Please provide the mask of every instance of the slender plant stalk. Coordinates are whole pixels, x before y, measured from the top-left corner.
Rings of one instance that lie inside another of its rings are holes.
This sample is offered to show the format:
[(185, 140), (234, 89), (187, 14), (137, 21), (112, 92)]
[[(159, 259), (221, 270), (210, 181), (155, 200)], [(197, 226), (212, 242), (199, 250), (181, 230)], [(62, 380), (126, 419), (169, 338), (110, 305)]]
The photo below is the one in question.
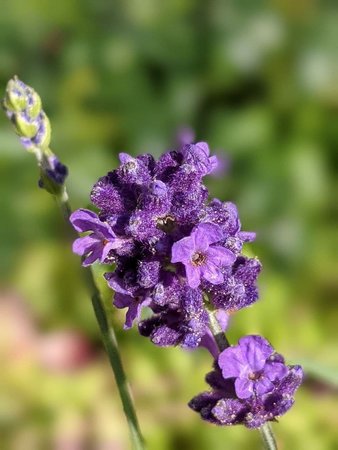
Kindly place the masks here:
[[(230, 346), (229, 342), (218, 321), (213, 311), (209, 311), (209, 316), (210, 328), (212, 333), (214, 337), (220, 352)], [(261, 435), (265, 450), (278, 450), (276, 442), (272, 428), (269, 422), (267, 422), (263, 425), (259, 429)]]
[(229, 342), (218, 321), (213, 311), (209, 311), (209, 314), (210, 328), (220, 351), (222, 351), (228, 347), (230, 346)]
[[(113, 328), (109, 323), (103, 303), (100, 292), (95, 282), (94, 276), (91, 267), (85, 267), (83, 272), (85, 280), (91, 299), (96, 318), (100, 328), (103, 342), (114, 374), (118, 390), (128, 424), (134, 450), (144, 450), (145, 446), (138, 422), (129, 386), (123, 366), (117, 343), (116, 336)], [(66, 190), (56, 198), (57, 203), (67, 223), (69, 223), (69, 217), (71, 213), (71, 209)]]
[(264, 449), (269, 450), (277, 450), (277, 446), (273, 431), (271, 426), (269, 422), (266, 422), (263, 426), (259, 428), (264, 444)]

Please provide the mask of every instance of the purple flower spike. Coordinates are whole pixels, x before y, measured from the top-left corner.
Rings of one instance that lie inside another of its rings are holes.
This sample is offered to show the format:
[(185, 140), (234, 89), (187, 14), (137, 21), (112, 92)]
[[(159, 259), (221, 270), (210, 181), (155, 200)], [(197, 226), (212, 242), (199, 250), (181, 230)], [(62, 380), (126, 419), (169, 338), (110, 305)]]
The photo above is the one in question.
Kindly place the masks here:
[(212, 284), (220, 284), (225, 280), (222, 272), (222, 268), (233, 264), (236, 258), (234, 254), (229, 250), (219, 245), (212, 245), (221, 241), (223, 237), (223, 233), (221, 229), (218, 225), (209, 223), (202, 223), (195, 228), (191, 235), (180, 240), (173, 245), (172, 250), (172, 257), (171, 262), (176, 263), (180, 262), (184, 264), (188, 283), (191, 288), (197, 288), (200, 284), (202, 278), (208, 281)]
[[(222, 352), (219, 358), (219, 365), (215, 364), (215, 370), (206, 375), (206, 381), (211, 386), (212, 391), (202, 393), (193, 398), (189, 404), (192, 409), (200, 413), (202, 419), (222, 426), (241, 424), (249, 428), (258, 428), (268, 421), (274, 421), (280, 416), (286, 413), (292, 406), (294, 402), (294, 396), (303, 379), (303, 372), (300, 366), (288, 366), (284, 364), (284, 358), (273, 350), (269, 343), (263, 338), (258, 336), (247, 336), (241, 339), (238, 346), (229, 348)], [(254, 395), (242, 395), (242, 390), (238, 389), (237, 381), (245, 378), (250, 366), (260, 370), (252, 373), (254, 378), (261, 376), (268, 378), (271, 383), (267, 392), (266, 386), (257, 380), (253, 390)]]
[(287, 374), (287, 369), (284, 364), (270, 359), (274, 352), (274, 350), (268, 342), (263, 338), (259, 336), (247, 336), (240, 339), (238, 345), (225, 349), (219, 356), (218, 361), (224, 379), (231, 378), (235, 378), (235, 388), (237, 396), (241, 399), (245, 399), (254, 395), (261, 395), (272, 391), (274, 387), (273, 381), (282, 379)]
[(82, 264), (84, 267), (92, 264), (97, 260), (104, 264), (111, 250), (121, 247), (124, 243), (125, 239), (118, 238), (107, 223), (102, 222), (94, 212), (84, 209), (79, 209), (72, 213), (69, 220), (77, 232), (91, 232), (89, 235), (76, 239), (73, 244), (73, 252), (82, 256), (86, 256)]

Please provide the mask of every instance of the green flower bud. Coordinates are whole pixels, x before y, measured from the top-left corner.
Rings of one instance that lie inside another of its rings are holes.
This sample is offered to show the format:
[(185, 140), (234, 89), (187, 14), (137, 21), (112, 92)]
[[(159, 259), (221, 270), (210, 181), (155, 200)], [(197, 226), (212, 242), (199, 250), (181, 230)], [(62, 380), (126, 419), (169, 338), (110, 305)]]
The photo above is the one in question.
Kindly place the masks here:
[(50, 146), (51, 130), (50, 123), (48, 118), (42, 109), (42, 105), (40, 97), (35, 91), (20, 80), (16, 76), (8, 82), (6, 90), (6, 95), (2, 103), (8, 117), (13, 123), (19, 136), (21, 137), (21, 142), (27, 150), (35, 152), (36, 149), (40, 149), (43, 151)]
[(14, 112), (18, 112), (22, 111), (26, 108), (28, 100), (25, 86), (17, 77), (15, 77), (8, 82), (6, 90), (6, 96), (4, 102), (5, 108), (10, 110)]
[(43, 110), (40, 96), (30, 87), (26, 85), (15, 76), (7, 85), (5, 97), (1, 103), (8, 117), (14, 125), (23, 146), (30, 152), (34, 154), (38, 162), (41, 174), (39, 184), (43, 188), (54, 195), (65, 195), (64, 182), (68, 172), (67, 168), (63, 165), (49, 148), (51, 137), (51, 127), (49, 119)]

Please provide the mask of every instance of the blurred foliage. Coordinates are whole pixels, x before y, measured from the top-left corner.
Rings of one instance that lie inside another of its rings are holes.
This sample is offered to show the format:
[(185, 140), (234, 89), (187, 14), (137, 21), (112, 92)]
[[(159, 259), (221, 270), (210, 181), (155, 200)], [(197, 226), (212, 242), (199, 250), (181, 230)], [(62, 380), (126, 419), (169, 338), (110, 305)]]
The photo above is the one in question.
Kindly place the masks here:
[[(335, 1), (293, 0), (256, 1), (240, 0), (197, 2), (190, 0), (57, 0), (2, 0), (0, 18), (0, 90), (3, 94), (7, 80), (15, 73), (40, 93), (53, 126), (53, 148), (71, 170), (68, 185), (74, 207), (87, 206), (89, 190), (96, 179), (117, 165), (117, 152), (160, 154), (173, 144), (177, 127), (191, 125), (200, 140), (207, 140), (212, 148), (231, 161), (227, 176), (209, 179), (211, 195), (237, 202), (245, 229), (258, 231), (257, 241), (247, 250), (262, 260), (264, 269), (260, 278), (261, 302), (233, 317), (229, 333), (232, 343), (242, 334), (261, 333), (293, 362), (303, 361), (308, 377), (296, 400), (296, 406), (274, 427), (282, 449), (328, 450), (336, 448), (337, 406), (338, 190), (337, 113), (338, 101), (338, 12)], [(3, 449), (127, 449), (129, 444), (123, 416), (86, 293), (81, 284), (78, 261), (72, 254), (64, 225), (50, 197), (37, 188), (37, 171), (33, 159), (21, 148), (4, 115), (0, 115), (0, 139), (1, 277), (4, 288), (3, 299), (21, 296), (29, 312), (24, 319), (35, 331), (35, 344), (28, 348), (26, 336), (20, 342), (16, 314), (1, 313), (2, 321), (13, 332), (0, 331), (5, 343), (1, 345), (3, 387), (0, 391), (0, 425)], [(179, 349), (158, 349), (132, 331), (123, 333), (121, 312), (113, 312), (123, 357), (130, 376), (142, 426), (151, 450), (259, 449), (258, 433), (236, 427), (220, 429), (203, 422), (185, 406), (187, 401), (205, 387), (203, 377), (210, 367), (210, 358), (202, 350), (190, 355)], [(51, 332), (66, 329), (78, 330), (94, 348), (94, 356), (77, 370), (64, 373), (46, 366), (36, 350)], [(18, 340), (24, 356), (18, 359), (6, 351)], [(108, 304), (111, 295), (105, 288)]]

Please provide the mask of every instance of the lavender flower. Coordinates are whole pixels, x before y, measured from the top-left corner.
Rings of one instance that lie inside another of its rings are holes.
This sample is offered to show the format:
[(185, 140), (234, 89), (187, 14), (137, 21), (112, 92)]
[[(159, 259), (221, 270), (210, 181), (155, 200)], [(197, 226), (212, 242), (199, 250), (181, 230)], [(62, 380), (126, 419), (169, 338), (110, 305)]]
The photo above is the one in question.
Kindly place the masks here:
[(235, 255), (229, 250), (219, 245), (213, 245), (222, 241), (223, 235), (221, 228), (214, 224), (204, 223), (197, 226), (193, 231), (190, 236), (182, 239), (175, 243), (172, 248), (172, 255), (171, 262), (176, 263), (180, 262), (184, 264), (188, 283), (190, 287), (197, 288), (200, 284), (202, 278), (208, 281), (212, 284), (220, 284), (225, 280), (221, 269), (230, 265), (235, 261)]
[[(257, 278), (262, 267), (257, 258), (249, 258), (242, 254), (243, 245), (255, 239), (255, 233), (242, 231), (237, 208), (233, 203), (213, 199), (208, 202), (208, 191), (202, 179), (217, 167), (217, 159), (211, 155), (207, 143), (182, 143), (177, 150), (164, 153), (157, 161), (149, 154), (133, 157), (124, 153), (120, 154), (120, 166), (97, 181), (92, 190), (91, 200), (99, 210), (97, 215), (91, 211), (79, 210), (72, 215), (71, 221), (76, 230), (91, 233), (74, 241), (73, 251), (85, 257), (84, 264), (91, 264), (97, 260), (102, 263), (115, 262), (115, 271), (104, 274), (109, 286), (115, 293), (113, 303), (119, 309), (127, 309), (124, 328), (129, 329), (136, 321), (140, 335), (147, 337), (156, 345), (163, 347), (179, 345), (186, 349), (206, 348), (215, 360), (215, 370), (206, 377), (213, 391), (199, 394), (190, 403), (190, 407), (201, 414), (202, 419), (221, 425), (243, 424), (248, 427), (256, 428), (284, 413), (293, 405), (295, 392), (302, 380), (302, 369), (297, 366), (286, 366), (282, 356), (276, 353), (270, 344), (261, 336), (246, 336), (235, 346), (227, 348), (220, 353), (221, 336), (228, 324), (229, 314), (253, 304), (258, 300)], [(146, 318), (141, 317), (145, 306), (150, 312)]]
[(222, 375), (224, 379), (231, 378), (235, 378), (235, 390), (238, 397), (242, 399), (248, 398), (254, 395), (261, 395), (273, 390), (273, 381), (280, 380), (287, 374), (287, 368), (283, 363), (276, 361), (272, 357), (274, 350), (268, 342), (263, 338), (259, 336), (247, 336), (240, 339), (238, 345), (223, 350), (218, 359), (218, 364), (222, 371)]
[(302, 382), (303, 374), (301, 366), (285, 366), (284, 358), (273, 350), (270, 344), (264, 339), (259, 336), (247, 336), (239, 340), (238, 346), (228, 348), (221, 353), (215, 366), (215, 370), (207, 375), (206, 379), (213, 391), (201, 393), (192, 399), (189, 404), (192, 409), (200, 413), (203, 419), (218, 425), (229, 425), (242, 424), (249, 428), (258, 428), (268, 421), (272, 421), (286, 412), (293, 405), (295, 392)]
[[(212, 171), (217, 162), (205, 142), (183, 144), (178, 150), (165, 153), (157, 161), (149, 154), (133, 157), (124, 153), (120, 154), (120, 167), (110, 172), (93, 186), (91, 196), (92, 202), (99, 209), (98, 216), (91, 213), (90, 225), (71, 220), (77, 231), (91, 231), (89, 235), (76, 242), (74, 250), (86, 257), (84, 264), (90, 264), (95, 261), (116, 263), (115, 271), (105, 275), (110, 287), (116, 292), (114, 301), (115, 307), (128, 309), (125, 327), (129, 328), (134, 321), (140, 321), (143, 306), (148, 306), (154, 315), (140, 324), (140, 331), (158, 345), (171, 345), (196, 346), (208, 341), (206, 347), (215, 355), (215, 340), (210, 334), (208, 315), (203, 297), (208, 294), (211, 307), (216, 308), (220, 317), (228, 311), (248, 305), (257, 299), (255, 284), (259, 263), (242, 262), (247, 260), (240, 255), (243, 243), (253, 238), (253, 234), (243, 234), (235, 205), (217, 200), (208, 201), (208, 192), (203, 183), (203, 177)], [(80, 218), (84, 212), (80, 209)], [(194, 323), (192, 317), (198, 318)]]
[(89, 210), (79, 209), (70, 215), (70, 221), (77, 232), (91, 232), (89, 235), (76, 239), (73, 244), (73, 252), (86, 258), (83, 261), (83, 266), (87, 266), (92, 264), (98, 259), (102, 264), (106, 261), (111, 250), (119, 248), (124, 244), (125, 240), (117, 237), (108, 224), (101, 221), (95, 213)]

